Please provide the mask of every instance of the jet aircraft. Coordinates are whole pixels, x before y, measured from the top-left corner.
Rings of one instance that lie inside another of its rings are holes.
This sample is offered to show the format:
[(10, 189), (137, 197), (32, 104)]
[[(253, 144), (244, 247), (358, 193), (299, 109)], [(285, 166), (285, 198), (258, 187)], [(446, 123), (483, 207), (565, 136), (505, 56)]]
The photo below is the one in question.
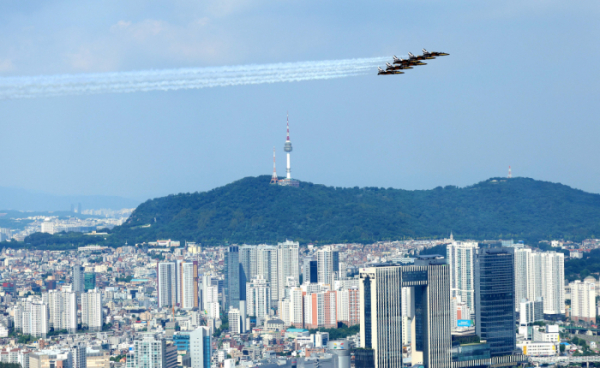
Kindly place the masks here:
[(399, 65), (397, 64), (393, 65), (389, 63), (386, 63), (386, 70), (400, 70), (409, 69), (413, 69), (413, 67), (412, 66), (404, 65)]
[(435, 57), (433, 56), (426, 55), (422, 55), (416, 56), (414, 55), (410, 52), (408, 52), (409, 60), (420, 60), (435, 59)]
[(446, 56), (450, 55), (448, 53), (440, 52), (429, 52), (425, 49), (422, 49), (423, 53), (423, 55), (428, 56), (434, 57), (441, 56)]
[(382, 75), (399, 74), (403, 74), (405, 73), (400, 71), (394, 70), (384, 70), (379, 67), (378, 70), (378, 75)]
[(399, 58), (394, 55), (393, 58), (394, 61), (392, 62), (395, 64), (399, 64), (409, 66), (411, 66), (426, 65), (426, 63), (421, 62), (423, 61), (416, 60), (412, 60)]

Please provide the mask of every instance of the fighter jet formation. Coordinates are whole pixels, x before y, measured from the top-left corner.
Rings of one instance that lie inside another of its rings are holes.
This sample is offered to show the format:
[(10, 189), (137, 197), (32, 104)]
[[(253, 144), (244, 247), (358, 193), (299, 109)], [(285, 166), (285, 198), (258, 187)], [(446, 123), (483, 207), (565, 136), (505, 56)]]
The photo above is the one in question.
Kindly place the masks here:
[(423, 49), (423, 54), (416, 56), (409, 52), (408, 54), (409, 58), (405, 59), (399, 58), (394, 55), (393, 58), (393, 64), (386, 63), (386, 68), (385, 70), (380, 67), (378, 69), (378, 75), (405, 74), (401, 70), (409, 69), (413, 69), (413, 66), (427, 65), (422, 60), (430, 60), (440, 56), (448, 56), (448, 53), (440, 52), (429, 52), (425, 49)]

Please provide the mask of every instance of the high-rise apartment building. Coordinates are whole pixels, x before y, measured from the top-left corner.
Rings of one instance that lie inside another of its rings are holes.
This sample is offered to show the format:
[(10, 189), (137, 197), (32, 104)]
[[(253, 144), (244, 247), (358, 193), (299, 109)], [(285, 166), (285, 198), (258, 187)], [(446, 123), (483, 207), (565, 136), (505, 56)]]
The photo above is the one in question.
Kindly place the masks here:
[(83, 267), (79, 265), (75, 265), (72, 269), (72, 291), (79, 293), (83, 293), (85, 284), (84, 283), (84, 269)]
[(22, 334), (45, 338), (49, 330), (48, 311), (48, 304), (41, 302), (30, 302), (28, 301), (23, 304), (16, 307), (14, 314), (14, 325), (15, 329), (21, 331)]
[[(369, 357), (359, 356), (357, 366), (369, 366), (377, 368), (402, 368), (402, 358), (403, 325), (402, 320), (402, 287), (412, 287), (415, 309), (415, 334), (411, 338), (413, 346), (413, 364), (418, 358), (427, 368), (449, 368), (451, 364), (451, 329), (449, 268), (442, 257), (418, 257), (414, 266), (389, 266), (362, 268), (360, 272), (360, 306), (361, 310), (360, 321), (360, 344)], [(364, 359), (373, 361), (364, 363)]]
[(211, 335), (209, 327), (199, 327), (189, 334), (190, 340), (191, 368), (211, 368)]
[(198, 308), (199, 297), (198, 296), (198, 264), (197, 260), (192, 262), (184, 262), (180, 264), (180, 293), (181, 307), (184, 309), (189, 309)]
[(290, 289), (289, 304), (289, 313), (290, 325), (294, 326), (298, 328), (304, 328), (304, 297), (307, 293), (299, 287), (294, 288)]
[(128, 354), (126, 365), (127, 368), (175, 368), (177, 365), (177, 348), (173, 345), (167, 346), (165, 339), (153, 333), (145, 333), (141, 340), (134, 341), (133, 352), (132, 354)]
[(596, 292), (594, 283), (584, 281), (584, 283), (578, 280), (569, 284), (571, 291), (571, 319), (578, 321), (583, 321), (595, 323), (596, 321)]
[(93, 289), (81, 295), (82, 314), (81, 315), (82, 327), (87, 327), (91, 331), (101, 331), (103, 326), (102, 296), (101, 292), (97, 289)]
[(515, 301), (514, 296), (515, 292), (514, 273), (514, 249), (507, 247), (480, 247), (477, 251), (475, 262), (476, 331), (478, 336), (490, 345), (490, 355), (494, 357), (512, 354), (516, 347), (515, 321)]
[[(474, 279), (474, 260), (475, 254), (478, 248), (478, 243), (474, 242), (453, 242), (447, 246), (447, 258), (450, 269), (450, 290), (452, 298), (459, 297), (461, 301), (467, 305), (469, 311), (474, 315), (475, 310)], [(472, 319), (472, 316), (463, 316), (463, 319)]]
[(522, 326), (526, 326), (537, 321), (543, 321), (543, 300), (541, 297), (534, 301), (528, 301), (527, 299), (523, 299), (520, 304), (519, 311), (519, 324)]
[(360, 321), (360, 295), (358, 287), (352, 287), (350, 288), (344, 289), (337, 291), (337, 320), (349, 326), (359, 325)]
[(328, 284), (333, 286), (334, 281), (336, 273), (339, 271), (339, 252), (332, 246), (325, 246), (324, 248), (317, 251), (318, 282)]
[(269, 310), (271, 309), (271, 289), (264, 278), (260, 275), (257, 275), (251, 282), (246, 284), (246, 292), (247, 298), (246, 303), (247, 309), (247, 313), (256, 317), (257, 319), (257, 326), (262, 325), (262, 321), (264, 321), (269, 314)]
[(172, 307), (177, 305), (178, 279), (177, 264), (174, 262), (159, 262), (157, 266), (157, 283), (158, 305), (160, 307)]
[(246, 293), (246, 289), (245, 285), (256, 277), (257, 273), (257, 247), (253, 246), (245, 245), (240, 247), (239, 248), (239, 258), (241, 267), (240, 272), (240, 290), (241, 294), (240, 299), (243, 300), (247, 300)]
[(47, 301), (49, 309), (49, 326), (54, 328), (55, 331), (62, 330), (66, 330), (70, 333), (75, 333), (77, 330), (77, 293), (73, 291), (64, 291), (52, 290), (42, 295), (45, 302)]
[(283, 299), (285, 296), (285, 288), (287, 284), (286, 280), (290, 277), (294, 278), (296, 283), (299, 283), (300, 279), (299, 254), (299, 243), (288, 240), (284, 241), (286, 242), (278, 243), (277, 250), (277, 285), (278, 289), (277, 296), (277, 300)]
[(337, 328), (337, 298), (336, 291), (326, 291), (317, 293), (307, 294), (304, 298), (304, 318), (305, 328), (311, 329), (324, 328)]
[(545, 314), (565, 314), (564, 301), (564, 254), (556, 252), (532, 252), (532, 249), (523, 248), (521, 249), (515, 249), (515, 259), (514, 263), (515, 275), (515, 306), (517, 311), (519, 311), (521, 300), (526, 299), (532, 302), (542, 297)]
[(240, 294), (240, 268), (241, 268), (239, 256), (239, 246), (228, 246), (224, 261), (225, 265), (224, 269), (225, 279), (225, 305), (234, 307), (235, 308), (239, 308)]
[(87, 344), (83, 342), (80, 342), (71, 347), (72, 364), (71, 368), (87, 368)]
[(278, 267), (278, 248), (273, 246), (263, 245), (259, 245), (256, 249), (257, 254), (256, 258), (257, 260), (257, 275), (261, 275), (268, 283), (271, 289), (271, 298), (273, 303), (277, 303), (279, 299), (279, 293), (278, 280), (279, 276)]

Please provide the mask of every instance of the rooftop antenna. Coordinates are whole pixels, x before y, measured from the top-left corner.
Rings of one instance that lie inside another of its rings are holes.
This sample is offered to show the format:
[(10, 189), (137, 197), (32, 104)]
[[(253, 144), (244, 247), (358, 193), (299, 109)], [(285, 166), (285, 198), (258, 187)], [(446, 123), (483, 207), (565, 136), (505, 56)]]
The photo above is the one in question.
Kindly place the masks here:
[(512, 176), (511, 166), (509, 166), (508, 173), (508, 177), (509, 179), (513, 177)]
[(278, 178), (276, 170), (276, 158), (275, 147), (273, 147), (273, 172), (270, 184), (277, 184), (278, 180)]

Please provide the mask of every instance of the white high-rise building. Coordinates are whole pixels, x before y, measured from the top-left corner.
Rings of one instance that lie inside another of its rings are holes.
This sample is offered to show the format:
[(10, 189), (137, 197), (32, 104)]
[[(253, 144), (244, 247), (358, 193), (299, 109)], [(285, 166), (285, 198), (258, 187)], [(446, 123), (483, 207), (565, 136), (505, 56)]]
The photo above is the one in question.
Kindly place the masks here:
[(89, 331), (101, 331), (103, 324), (102, 299), (102, 295), (100, 291), (95, 289), (89, 291), (86, 293), (82, 293), (81, 298), (82, 312), (81, 316), (82, 322), (82, 326), (88, 327)]
[(278, 277), (279, 276), (278, 269), (278, 248), (273, 246), (264, 245), (260, 245), (257, 247), (257, 275), (261, 275), (268, 283), (271, 289), (271, 299), (275, 304), (278, 300), (279, 296)]
[(175, 368), (177, 365), (177, 353), (176, 348), (167, 346), (165, 339), (153, 333), (147, 333), (142, 335), (142, 339), (134, 341), (133, 354), (128, 354), (126, 368)]
[(527, 299), (529, 295), (528, 292), (528, 281), (529, 277), (528, 272), (528, 264), (531, 253), (531, 249), (525, 248), (520, 249), (515, 249), (514, 258), (515, 268), (515, 303), (516, 311), (520, 311), (520, 306), (523, 299)]
[(54, 328), (55, 331), (66, 330), (70, 333), (75, 333), (77, 330), (77, 293), (73, 291), (64, 291), (52, 290), (43, 295), (43, 299), (47, 300), (49, 308), (49, 325)]
[(298, 283), (300, 279), (299, 246), (299, 242), (295, 242), (288, 240), (278, 244), (277, 252), (278, 256), (277, 264), (278, 274), (278, 279), (277, 283), (278, 289), (278, 300), (285, 298), (285, 289), (288, 277), (293, 277)]
[(583, 321), (595, 323), (597, 314), (596, 305), (596, 295), (595, 284), (590, 282), (582, 282), (578, 280), (577, 281), (570, 283), (571, 293), (571, 319), (578, 321), (584, 320)]
[(72, 367), (70, 368), (87, 368), (87, 343), (81, 342), (71, 347)]
[(203, 299), (204, 305), (205, 303), (204, 309), (207, 310), (209, 306), (209, 304), (219, 303), (218, 292), (218, 286), (209, 286), (204, 289), (203, 295)]
[(333, 288), (335, 274), (339, 271), (339, 252), (332, 246), (325, 246), (324, 248), (317, 251), (317, 258), (318, 280), (319, 283), (323, 283), (331, 285)]
[(246, 292), (247, 298), (247, 313), (256, 317), (257, 319), (257, 325), (261, 325), (268, 315), (271, 307), (271, 289), (264, 278), (259, 274), (252, 282), (248, 283)]
[(191, 368), (211, 368), (211, 335), (209, 327), (202, 326), (204, 327), (199, 327), (190, 333), (190, 346), (191, 364)]
[(48, 304), (41, 302), (29, 302), (29, 301), (15, 308), (14, 320), (15, 328), (25, 334), (31, 335), (35, 337), (40, 337), (45, 338), (49, 330), (48, 313)]
[(178, 283), (178, 277), (177, 266), (175, 262), (159, 262), (157, 266), (157, 281), (158, 303), (158, 307), (171, 307), (177, 305)]
[(527, 326), (532, 323), (543, 320), (543, 300), (541, 297), (534, 301), (529, 301), (525, 299), (520, 303), (519, 323), (522, 326)]
[(181, 307), (184, 309), (192, 309), (198, 307), (198, 264), (196, 260), (192, 262), (185, 262), (180, 264), (180, 279)]
[(565, 297), (564, 292), (564, 254), (555, 252), (533, 252), (529, 249), (515, 249), (515, 301), (516, 309), (519, 310), (521, 300), (526, 299), (532, 302), (542, 297), (543, 301), (544, 314), (565, 314), (564, 301)]
[(298, 328), (304, 328), (304, 296), (306, 293), (302, 288), (298, 287), (290, 289), (290, 296), (289, 305), (290, 309), (289, 313), (290, 325), (294, 326)]
[(473, 319), (475, 312), (475, 295), (474, 288), (475, 284), (474, 273), (474, 257), (479, 247), (477, 242), (453, 242), (447, 246), (447, 258), (450, 269), (450, 282), (451, 298), (460, 297), (461, 301), (465, 303), (471, 313), (471, 317), (462, 319)]
[(234, 335), (238, 334), (239, 335), (240, 334), (242, 329), (241, 318), (241, 314), (239, 309), (235, 308), (230, 308), (229, 312), (228, 313), (228, 321), (229, 329), (230, 333)]

